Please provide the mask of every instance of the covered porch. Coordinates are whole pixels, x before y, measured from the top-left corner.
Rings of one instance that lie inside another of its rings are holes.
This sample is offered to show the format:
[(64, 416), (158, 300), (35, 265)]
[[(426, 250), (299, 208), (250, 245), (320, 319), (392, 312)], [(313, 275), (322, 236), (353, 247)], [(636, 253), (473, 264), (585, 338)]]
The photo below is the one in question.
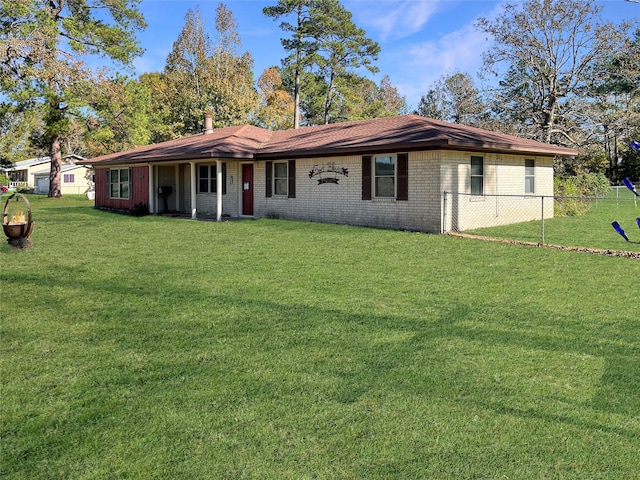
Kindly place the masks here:
[(148, 163), (149, 213), (156, 214), (172, 215), (183, 217), (210, 219), (220, 221), (224, 218), (243, 217), (252, 217), (254, 213), (254, 163), (250, 161), (222, 159), (214, 159), (172, 163)]

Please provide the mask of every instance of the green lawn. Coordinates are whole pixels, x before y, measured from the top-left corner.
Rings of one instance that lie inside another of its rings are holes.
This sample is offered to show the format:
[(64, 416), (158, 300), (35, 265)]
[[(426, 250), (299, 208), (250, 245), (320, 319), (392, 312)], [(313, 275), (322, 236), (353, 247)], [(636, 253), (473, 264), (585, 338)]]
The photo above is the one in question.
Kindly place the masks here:
[[(640, 202), (635, 202), (631, 193), (627, 190), (620, 193), (621, 199), (612, 198), (592, 200), (589, 212), (583, 215), (569, 216), (545, 219), (544, 226), (544, 243), (554, 245), (640, 252), (640, 230), (636, 222), (636, 218), (640, 217)], [(466, 233), (537, 243), (541, 241), (541, 235), (542, 229), (540, 220), (511, 225), (474, 230)], [(622, 226), (630, 241), (628, 242), (613, 229), (612, 221), (617, 221)]]
[(0, 244), (1, 312), (1, 476), (8, 479), (167, 479), (416, 479), (622, 479), (639, 478), (640, 424), (640, 328), (638, 310), (639, 260), (421, 234), (277, 220), (200, 222), (151, 216), (138, 218), (97, 211), (81, 198), (50, 199), (30, 196), (36, 222), (32, 249), (22, 251)]

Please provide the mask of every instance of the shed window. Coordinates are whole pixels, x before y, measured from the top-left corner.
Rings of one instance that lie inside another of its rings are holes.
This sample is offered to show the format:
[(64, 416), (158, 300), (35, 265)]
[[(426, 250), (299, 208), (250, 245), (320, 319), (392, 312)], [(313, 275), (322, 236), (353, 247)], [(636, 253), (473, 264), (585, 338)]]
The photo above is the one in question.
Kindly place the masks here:
[(63, 183), (75, 183), (75, 174), (64, 174), (63, 177)]
[(122, 168), (118, 169), (109, 169), (109, 190), (110, 198), (119, 199), (129, 199), (130, 193), (130, 170), (127, 168)]
[(471, 168), (470, 170), (471, 174), (470, 176), (471, 192), (472, 195), (484, 195), (484, 166), (483, 157), (475, 156), (471, 156)]
[(535, 193), (535, 161), (532, 159), (525, 159), (525, 193), (529, 193), (531, 194)]

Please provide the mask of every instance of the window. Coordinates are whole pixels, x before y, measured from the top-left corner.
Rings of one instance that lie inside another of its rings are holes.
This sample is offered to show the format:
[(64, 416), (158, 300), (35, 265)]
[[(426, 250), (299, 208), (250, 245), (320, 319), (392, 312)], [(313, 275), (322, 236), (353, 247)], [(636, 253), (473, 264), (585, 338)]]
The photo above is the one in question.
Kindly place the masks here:
[(75, 174), (64, 174), (63, 177), (63, 183), (75, 183)]
[(395, 198), (395, 190), (396, 158), (395, 156), (376, 156), (374, 159), (374, 174), (375, 178), (374, 183), (375, 193), (375, 197)]
[(484, 178), (483, 157), (475, 156), (471, 156), (471, 176), (470, 174), (471, 194), (473, 195), (484, 195)]
[(291, 198), (296, 198), (296, 160), (289, 160), (287, 161), (268, 161), (265, 163), (266, 183), (265, 193), (267, 197), (277, 196)]
[[(217, 165), (199, 165), (197, 170), (198, 182), (198, 193), (217, 193)], [(226, 195), (226, 163), (222, 163), (223, 189), (222, 193)]]
[(408, 172), (408, 153), (399, 153), (396, 155), (382, 155), (373, 157), (369, 155), (362, 156), (362, 200), (372, 200), (372, 197), (381, 198), (393, 198), (399, 201), (407, 201), (409, 193)]
[(109, 190), (110, 198), (123, 199), (129, 199), (130, 183), (130, 173), (128, 168), (122, 168), (120, 169), (113, 169), (109, 170)]
[(288, 162), (274, 162), (273, 167), (273, 183), (274, 181), (273, 190), (275, 195), (288, 195)]
[(535, 192), (535, 161), (532, 159), (525, 159), (525, 193), (531, 193), (531, 194)]

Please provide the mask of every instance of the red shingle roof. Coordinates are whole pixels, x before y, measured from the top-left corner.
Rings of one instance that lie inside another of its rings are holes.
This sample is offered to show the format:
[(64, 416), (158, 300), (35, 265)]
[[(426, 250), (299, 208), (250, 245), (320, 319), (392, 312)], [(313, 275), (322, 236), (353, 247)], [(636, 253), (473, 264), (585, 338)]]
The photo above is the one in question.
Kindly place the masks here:
[(357, 154), (376, 152), (446, 149), (520, 154), (557, 155), (577, 155), (577, 151), (567, 148), (466, 126), (439, 121), (415, 115), (407, 115), (369, 120), (333, 124), (281, 131), (271, 131), (248, 125), (217, 129), (209, 134), (200, 134), (99, 157), (83, 162), (93, 164), (122, 164), (224, 158), (253, 159), (286, 158)]

